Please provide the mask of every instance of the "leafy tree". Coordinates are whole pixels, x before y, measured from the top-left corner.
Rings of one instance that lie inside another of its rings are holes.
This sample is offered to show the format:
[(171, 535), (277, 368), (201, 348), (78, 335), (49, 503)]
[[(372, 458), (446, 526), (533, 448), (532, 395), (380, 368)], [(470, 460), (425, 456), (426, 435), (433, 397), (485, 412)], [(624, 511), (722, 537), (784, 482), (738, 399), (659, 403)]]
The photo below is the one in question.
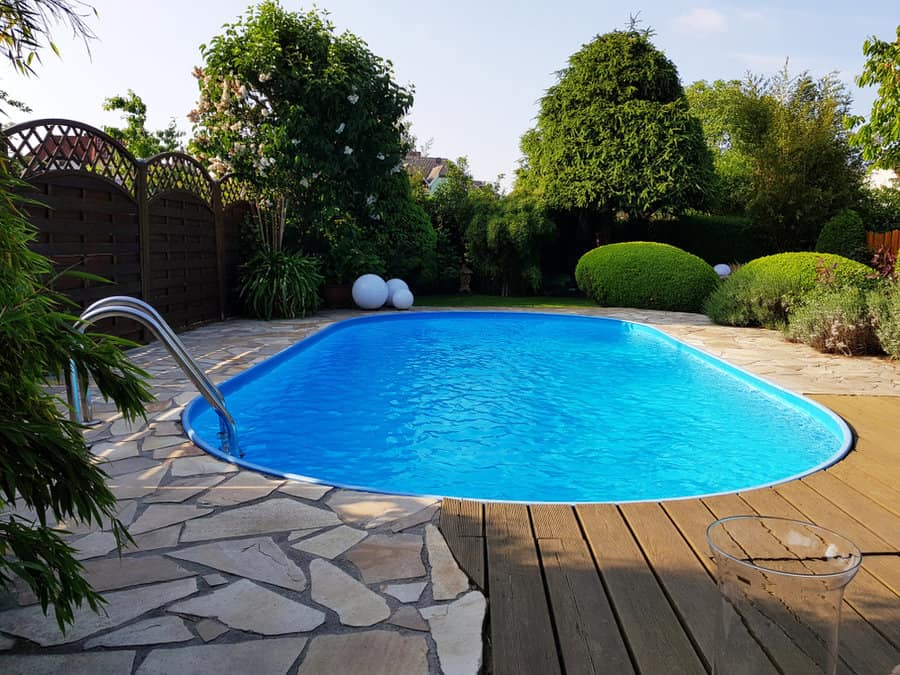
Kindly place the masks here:
[(752, 193), (752, 167), (749, 156), (739, 147), (736, 139), (740, 132), (736, 126), (742, 118), (738, 113), (745, 98), (741, 82), (736, 80), (718, 80), (710, 84), (705, 81), (694, 82), (685, 92), (690, 106), (691, 113), (701, 121), (707, 145), (713, 154), (715, 171), (715, 179), (709, 206), (712, 212), (722, 214), (743, 214)]
[(178, 130), (174, 118), (165, 129), (151, 132), (146, 129), (147, 112), (145, 103), (133, 90), (129, 89), (126, 96), (115, 96), (105, 99), (103, 109), (107, 111), (123, 111), (126, 125), (123, 129), (105, 126), (102, 129), (113, 138), (123, 143), (136, 157), (147, 158), (163, 152), (171, 152), (179, 149), (180, 139), (185, 133)]
[(475, 202), (474, 215), (466, 231), (467, 256), (478, 275), (497, 285), (502, 296), (507, 296), (511, 290), (537, 291), (540, 287), (542, 278), (540, 255), (542, 247), (550, 240), (555, 232), (555, 226), (548, 218), (544, 208), (533, 195), (517, 193), (502, 197), (490, 188), (484, 187), (475, 191), (471, 198)]
[(52, 23), (68, 24), (74, 35), (81, 37), (87, 48), (89, 40), (95, 37), (85, 20), (88, 14), (96, 14), (96, 10), (88, 4), (77, 0), (6, 0), (0, 4), (0, 51), (20, 74), (27, 76), (35, 74), (33, 64), (40, 61), (40, 51), (46, 45), (59, 56), (59, 51), (52, 39)]
[(651, 32), (632, 28), (600, 35), (569, 58), (568, 66), (558, 73), (558, 79), (542, 99), (536, 127), (523, 136), (521, 145), (524, 156), (520, 177), (554, 209), (578, 213), (582, 248), (593, 246), (597, 222), (610, 223), (618, 212), (632, 221), (645, 221), (657, 214), (676, 213), (705, 201), (713, 174), (711, 156), (705, 144), (700, 123), (691, 114), (675, 66), (650, 42)]
[[(8, 589), (18, 576), (34, 591), (45, 613), (52, 603), (60, 629), (73, 620), (73, 609), (85, 603), (96, 611), (104, 601), (82, 577), (83, 569), (74, 552), (53, 527), (55, 521), (92, 524), (108, 520), (119, 545), (127, 534), (115, 516), (116, 499), (105, 483), (105, 474), (92, 458), (79, 425), (67, 420), (65, 404), (45, 386), (48, 379), (58, 379), (73, 361), (81, 378), (92, 377), (102, 393), (113, 400), (128, 420), (144, 415), (143, 403), (152, 399), (144, 381), (146, 374), (130, 363), (119, 348), (124, 342), (108, 336), (73, 331), (74, 317), (64, 314), (65, 299), (44, 285), (52, 270), (51, 262), (28, 248), (35, 238), (35, 230), (24, 216), (15, 192), (26, 187), (11, 176), (8, 158), (0, 157), (0, 298), (0, 513), (0, 588)], [(51, 39), (47, 16), (67, 18), (75, 31), (86, 38), (91, 36), (68, 2), (53, 0), (46, 2), (10, 2), (0, 7), (0, 35), (7, 57), (21, 73), (31, 74), (31, 65), (44, 39)]]
[(851, 136), (851, 142), (862, 150), (863, 158), (880, 166), (900, 171), (900, 26), (897, 26), (897, 40), (891, 42), (883, 41), (874, 36), (864, 41), (863, 50), (866, 60), (862, 74), (855, 80), (860, 87), (878, 85), (878, 97), (873, 103), (868, 122), (863, 123), (863, 117), (849, 115), (845, 123), (850, 128), (860, 125)]
[(338, 35), (326, 14), (314, 10), (304, 14), (285, 11), (276, 1), (263, 2), (200, 48), (206, 65), (194, 71), (200, 90), (198, 106), (189, 116), (195, 124), (190, 149), (218, 175), (231, 172), (255, 185), (262, 192), (284, 195), (295, 220), (309, 227), (348, 214), (355, 219), (375, 214), (378, 200), (390, 188), (392, 175), (402, 172), (401, 160), (407, 149), (402, 136), (402, 120), (412, 104), (412, 93), (394, 83), (391, 63), (373, 54), (362, 39), (348, 32)]
[(448, 162), (446, 174), (428, 199), (426, 208), (437, 236), (436, 244), (439, 285), (446, 288), (455, 286), (459, 277), (459, 271), (465, 259), (465, 241), (466, 231), (474, 214), (474, 207), (469, 195), (474, 185), (466, 157), (459, 157), (456, 162)]
[(786, 69), (771, 79), (750, 79), (743, 85), (743, 100), (735, 112), (735, 129), (736, 145), (750, 160), (752, 175), (750, 197), (747, 204), (748, 215), (767, 232), (770, 239), (781, 250), (808, 250), (813, 246), (824, 222), (840, 211), (855, 204), (859, 198), (862, 178), (862, 165), (859, 157), (849, 145), (842, 121), (849, 107), (850, 99), (844, 85), (831, 75), (815, 80), (806, 72), (792, 78)]

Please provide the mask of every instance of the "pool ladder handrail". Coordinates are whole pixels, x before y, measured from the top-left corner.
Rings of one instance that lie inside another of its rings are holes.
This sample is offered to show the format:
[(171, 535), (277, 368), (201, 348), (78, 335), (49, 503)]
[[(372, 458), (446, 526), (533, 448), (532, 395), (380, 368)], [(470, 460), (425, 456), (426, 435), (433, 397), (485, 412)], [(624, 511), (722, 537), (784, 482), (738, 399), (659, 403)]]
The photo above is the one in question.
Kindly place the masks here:
[[(140, 299), (128, 296), (112, 296), (97, 301), (88, 307), (80, 316), (74, 328), (83, 333), (90, 324), (105, 318), (119, 317), (133, 319), (152, 332), (174, 359), (218, 416), (220, 424), (219, 438), (222, 450), (229, 455), (236, 454), (243, 456), (238, 440), (235, 422), (228, 410), (222, 393), (206, 376), (189, 354), (183, 344), (168, 324), (152, 306)], [(87, 382), (81, 383), (73, 360), (66, 374), (67, 397), (71, 419), (82, 424), (92, 424), (92, 411)]]

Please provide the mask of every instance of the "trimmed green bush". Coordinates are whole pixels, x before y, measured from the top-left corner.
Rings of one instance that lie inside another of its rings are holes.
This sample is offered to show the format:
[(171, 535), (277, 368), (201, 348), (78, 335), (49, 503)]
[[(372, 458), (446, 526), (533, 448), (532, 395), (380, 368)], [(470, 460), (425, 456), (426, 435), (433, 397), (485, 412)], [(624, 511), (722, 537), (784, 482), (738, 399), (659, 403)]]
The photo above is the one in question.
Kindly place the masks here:
[(900, 285), (896, 282), (882, 282), (870, 295), (868, 299), (871, 316), (875, 334), (879, 341), (882, 349), (894, 359), (900, 359)]
[(855, 211), (848, 209), (837, 214), (825, 223), (820, 233), (815, 248), (817, 252), (837, 254), (861, 262), (867, 262), (870, 256), (866, 246), (866, 231), (863, 221)]
[(849, 285), (869, 289), (874, 283), (869, 277), (871, 269), (863, 264), (835, 254), (808, 252), (792, 252), (758, 258), (739, 268), (707, 298), (703, 311), (716, 323), (737, 326), (761, 326), (780, 329), (786, 325), (791, 311), (800, 305), (804, 298), (819, 285), (820, 269), (832, 278), (831, 283), (837, 287)]
[(301, 254), (272, 250), (259, 250), (241, 269), (242, 276), (240, 294), (248, 310), (254, 317), (263, 319), (303, 317), (317, 309), (319, 301), (317, 290), (325, 281), (319, 272), (319, 261)]
[(809, 293), (799, 307), (791, 313), (786, 331), (789, 340), (806, 343), (821, 352), (854, 355), (880, 353), (879, 342), (874, 331), (867, 301), (867, 295), (864, 289), (852, 286), (837, 287), (823, 287)]
[(695, 312), (699, 311), (705, 299), (719, 284), (718, 276), (711, 266), (698, 257), (670, 245), (652, 242), (627, 242), (602, 246), (589, 251), (579, 260), (575, 271), (576, 283), (585, 294), (599, 305)]

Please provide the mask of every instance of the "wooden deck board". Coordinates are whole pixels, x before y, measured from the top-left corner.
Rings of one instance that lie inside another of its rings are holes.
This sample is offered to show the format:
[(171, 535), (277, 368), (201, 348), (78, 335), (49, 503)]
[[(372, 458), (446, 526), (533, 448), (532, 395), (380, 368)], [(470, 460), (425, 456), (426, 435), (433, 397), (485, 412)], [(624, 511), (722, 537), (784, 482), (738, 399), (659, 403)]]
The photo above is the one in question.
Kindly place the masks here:
[[(833, 529), (855, 542), (864, 552), (863, 568), (847, 589), (841, 635), (841, 674), (889, 673), (900, 661), (900, 479), (900, 397), (815, 396), (817, 400), (845, 417), (858, 435), (856, 448), (840, 464), (801, 480), (733, 495), (653, 503), (613, 505), (524, 505), (445, 500), (440, 525), (458, 561), (489, 594), (492, 673), (503, 674), (707, 672), (711, 658), (718, 593), (714, 584), (715, 567), (706, 542), (706, 527), (719, 516), (755, 513), (802, 519)], [(782, 672), (806, 672), (809, 663), (794, 638), (765, 627), (761, 620), (752, 626), (762, 644), (747, 643), (746, 673), (772, 673), (772, 660)]]
[(493, 652), (493, 671), (495, 675), (530, 673), (543, 673), (554, 675), (561, 672), (558, 654), (535, 541), (532, 536), (526, 505), (488, 503), (485, 509), (485, 525), (488, 567), (487, 573), (491, 618), (491, 641)]
[(662, 589), (652, 573), (648, 573), (643, 555), (621, 515), (613, 504), (577, 505), (576, 510), (625, 635), (640, 671), (644, 673), (706, 673), (705, 668)]

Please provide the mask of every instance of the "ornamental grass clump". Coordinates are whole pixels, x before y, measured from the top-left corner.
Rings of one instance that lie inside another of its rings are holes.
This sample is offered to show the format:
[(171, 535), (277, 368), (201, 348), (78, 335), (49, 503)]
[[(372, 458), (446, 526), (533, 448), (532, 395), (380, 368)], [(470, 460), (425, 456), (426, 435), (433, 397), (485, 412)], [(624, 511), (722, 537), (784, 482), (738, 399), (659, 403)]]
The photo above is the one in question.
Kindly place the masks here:
[(598, 305), (693, 312), (699, 311), (707, 297), (720, 283), (718, 276), (710, 265), (698, 257), (670, 245), (651, 242), (627, 242), (598, 247), (585, 254), (578, 262), (575, 272), (577, 286)]
[(279, 250), (265, 249), (258, 251), (241, 269), (242, 277), (240, 295), (251, 315), (257, 318), (270, 319), (303, 317), (315, 312), (319, 303), (317, 291), (324, 281), (319, 271), (319, 261), (315, 258)]
[(112, 399), (127, 420), (144, 417), (144, 403), (153, 399), (145, 383), (146, 373), (130, 363), (120, 347), (134, 344), (101, 334), (83, 334), (72, 329), (76, 318), (66, 313), (73, 304), (43, 284), (52, 274), (51, 261), (29, 249), (35, 238), (35, 229), (24, 217), (14, 191), (26, 187), (9, 176), (7, 163), (0, 159), (0, 514), (0, 591), (12, 588), (16, 576), (31, 588), (45, 613), (52, 604), (60, 628), (73, 621), (74, 609), (85, 604), (97, 612), (104, 601), (83, 576), (83, 566), (54, 523), (97, 525), (107, 520), (118, 546), (128, 535), (115, 516), (117, 500), (105, 483), (106, 475), (89, 451), (80, 425), (69, 420), (64, 402), (45, 385), (59, 381), (72, 359), (82, 382), (90, 376), (103, 396)]

